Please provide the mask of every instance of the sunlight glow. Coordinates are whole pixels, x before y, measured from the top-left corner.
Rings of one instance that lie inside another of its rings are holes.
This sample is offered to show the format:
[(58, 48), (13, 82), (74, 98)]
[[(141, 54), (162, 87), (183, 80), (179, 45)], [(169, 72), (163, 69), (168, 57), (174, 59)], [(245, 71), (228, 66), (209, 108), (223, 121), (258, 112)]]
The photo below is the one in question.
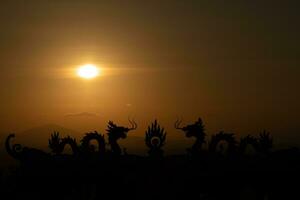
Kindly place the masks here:
[(82, 78), (87, 79), (91, 79), (97, 77), (100, 73), (100, 69), (95, 66), (96, 65), (90, 64), (85, 64), (87, 65), (80, 66), (77, 70), (77, 75)]

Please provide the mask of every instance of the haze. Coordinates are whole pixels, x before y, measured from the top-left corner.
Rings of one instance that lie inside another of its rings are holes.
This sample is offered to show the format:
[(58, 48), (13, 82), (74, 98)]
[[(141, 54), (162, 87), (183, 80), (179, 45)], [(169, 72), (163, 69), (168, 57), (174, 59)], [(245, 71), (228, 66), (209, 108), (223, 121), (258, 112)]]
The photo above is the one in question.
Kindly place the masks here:
[[(300, 75), (299, 60), (299, 12), (295, 1), (281, 1), (277, 4), (273, 1), (252, 1), (217, 3), (206, 3), (198, 1), (161, 1), (157, 2), (131, 1), (62, 1), (1, 1), (0, 12), (0, 71), (0, 131), (2, 135), (20, 131), (50, 123), (58, 124), (81, 132), (93, 130), (104, 132), (107, 121), (112, 120), (126, 126), (128, 117), (134, 118), (139, 125), (136, 135), (143, 135), (147, 125), (157, 118), (163, 126), (167, 128), (168, 137), (184, 137), (173, 129), (173, 123), (178, 117), (183, 119), (183, 123), (194, 122), (199, 116), (203, 118), (209, 133), (223, 130), (240, 134), (255, 134), (264, 128), (280, 139), (300, 140), (298, 133), (299, 128), (299, 96)], [(77, 77), (73, 69), (88, 63), (103, 67), (103, 74), (95, 79), (87, 81)]]

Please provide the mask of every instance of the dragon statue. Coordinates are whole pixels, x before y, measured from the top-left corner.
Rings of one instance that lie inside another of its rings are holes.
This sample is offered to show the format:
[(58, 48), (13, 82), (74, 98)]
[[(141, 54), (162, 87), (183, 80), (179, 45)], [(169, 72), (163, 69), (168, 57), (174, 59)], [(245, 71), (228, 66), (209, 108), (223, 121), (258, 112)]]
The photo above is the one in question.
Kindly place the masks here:
[[(16, 159), (26, 163), (38, 162), (43, 161), (47, 162), (54, 158), (80, 158), (91, 158), (90, 156), (107, 155), (105, 139), (103, 135), (95, 131), (95, 132), (86, 133), (78, 145), (75, 139), (69, 136), (61, 138), (58, 132), (52, 133), (48, 142), (48, 146), (51, 150), (52, 154), (33, 148), (23, 147), (19, 144), (12, 144), (11, 140), (16, 136), (12, 133), (6, 138), (5, 145), (6, 150), (9, 155)], [(273, 139), (269, 133), (265, 131), (261, 132), (257, 138), (249, 135), (240, 139), (239, 145), (238, 145), (233, 133), (225, 133), (221, 131), (217, 134), (213, 135), (208, 145), (208, 151), (212, 153), (217, 153), (218, 145), (223, 148), (222, 144), (219, 143), (223, 141), (226, 142), (228, 147), (226, 153), (231, 155), (238, 152), (243, 156), (246, 151), (247, 145), (252, 145), (258, 155), (268, 156), (273, 146)], [(163, 157), (163, 152), (162, 147), (165, 145), (166, 137), (165, 129), (160, 126), (156, 119), (148, 128), (145, 133), (145, 145), (149, 148), (148, 155), (156, 157)], [(187, 152), (193, 155), (198, 155), (202, 150), (203, 144), (206, 143), (205, 139), (206, 135), (201, 117), (197, 121), (192, 124), (180, 127), (181, 121), (177, 120), (174, 125), (176, 129), (182, 130), (188, 138), (194, 137), (196, 140), (192, 147)], [(131, 126), (130, 128), (116, 125), (113, 121), (109, 121), (107, 127), (108, 143), (110, 146), (110, 154), (119, 156), (123, 154), (129, 158), (125, 151), (122, 152), (121, 148), (118, 143), (118, 139), (123, 139), (127, 137), (128, 132), (137, 128), (137, 124), (129, 119)], [(66, 145), (70, 145), (72, 152), (71, 156), (63, 154)], [(97, 150), (91, 143), (92, 139), (98, 142), (98, 146)]]
[(175, 123), (175, 128), (180, 130), (184, 131), (184, 132), (188, 138), (193, 137), (197, 140), (195, 142), (192, 147), (193, 148), (188, 149), (189, 152), (193, 154), (197, 154), (201, 151), (202, 147), (202, 145), (206, 142), (205, 139), (206, 136), (203, 123), (201, 118), (199, 118), (195, 123), (188, 125), (184, 127), (180, 127), (181, 121), (177, 120)]
[(259, 134), (258, 143), (258, 151), (260, 154), (267, 155), (269, 154), (273, 146), (273, 139), (270, 134), (270, 133), (264, 130), (264, 131)]
[(257, 153), (261, 155), (268, 155), (273, 146), (273, 140), (269, 132), (266, 132), (265, 130), (259, 134), (259, 137), (257, 137), (251, 136), (249, 135), (243, 138), (242, 137), (240, 141), (239, 152), (242, 154), (244, 154), (246, 150), (247, 145), (252, 145), (256, 152)]
[(222, 131), (217, 134), (212, 136), (209, 146), (209, 152), (216, 153), (217, 151), (217, 147), (220, 142), (223, 141), (227, 142), (228, 145), (227, 152), (229, 154), (235, 153), (237, 150), (237, 142), (234, 136), (234, 134), (230, 133), (225, 133)]
[(72, 150), (73, 155), (78, 155), (79, 151), (79, 149), (76, 141), (75, 138), (72, 138), (69, 136), (62, 138), (60, 137), (58, 132), (54, 132), (51, 136), (49, 140), (48, 141), (49, 147), (55, 155), (61, 155), (64, 150), (65, 146), (68, 144), (69, 144)]
[(81, 151), (86, 154), (95, 153), (95, 147), (90, 144), (90, 143), (92, 140), (96, 140), (98, 144), (98, 149), (97, 153), (100, 154), (104, 154), (105, 152), (105, 142), (104, 135), (100, 134), (96, 131), (91, 133), (86, 133), (86, 134), (81, 141)]
[(10, 142), (15, 136), (14, 134), (10, 134), (7, 138), (5, 142), (5, 147), (8, 154), (17, 160), (19, 160), (22, 162), (30, 162), (45, 161), (49, 160), (50, 157), (49, 154), (45, 153), (44, 151), (33, 148), (25, 147), (23, 147), (19, 144), (15, 144), (11, 145)]
[(247, 137), (243, 137), (240, 139), (239, 150), (240, 154), (243, 155), (246, 153), (246, 149), (248, 145), (252, 145), (252, 146), (255, 150), (257, 153), (258, 149), (258, 139), (256, 137), (249, 135), (245, 136)]
[(163, 150), (161, 149), (164, 145), (166, 140), (166, 133), (163, 127), (162, 129), (159, 124), (158, 125), (157, 120), (155, 120), (153, 124), (152, 122), (151, 126), (148, 126), (148, 128), (145, 134), (145, 142), (147, 146), (150, 150), (148, 152), (151, 157), (159, 157), (163, 155)]
[(131, 128), (124, 127), (120, 126), (117, 126), (116, 124), (111, 121), (108, 122), (108, 125), (106, 130), (107, 132), (108, 137), (108, 141), (110, 145), (111, 149), (111, 153), (115, 155), (121, 155), (122, 153), (122, 151), (117, 141), (122, 138), (123, 139), (125, 139), (127, 137), (127, 133), (132, 130), (135, 130), (137, 127), (137, 125), (135, 121), (133, 121), (129, 120), (130, 124), (131, 124)]

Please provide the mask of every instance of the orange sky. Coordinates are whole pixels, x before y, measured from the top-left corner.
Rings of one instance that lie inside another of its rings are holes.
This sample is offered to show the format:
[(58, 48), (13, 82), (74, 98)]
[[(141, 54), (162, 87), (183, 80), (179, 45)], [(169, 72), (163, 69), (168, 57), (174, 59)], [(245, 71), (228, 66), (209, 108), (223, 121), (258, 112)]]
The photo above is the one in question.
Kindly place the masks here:
[[(172, 126), (177, 117), (182, 117), (186, 123), (191, 122), (202, 116), (209, 132), (214, 132), (218, 130), (232, 131), (243, 134), (256, 132), (265, 128), (283, 137), (290, 135), (294, 138), (299, 129), (299, 56), (299, 13), (291, 0), (281, 4), (252, 2), (244, 3), (201, 3), (197, 1), (166, 1), (162, 3), (148, 3), (136, 1), (129, 3), (110, 1), (103, 3), (96, 1), (31, 1), (21, 2), (1, 1), (0, 12), (0, 71), (0, 123), (1, 133), (24, 130), (32, 127), (50, 123), (54, 123), (81, 131), (98, 129), (104, 130), (106, 122), (111, 119), (126, 125), (128, 117), (134, 117), (139, 124), (138, 134), (143, 134), (147, 124), (156, 118), (173, 133)], [(91, 81), (86, 81), (74, 76), (74, 68), (85, 63), (91, 63), (104, 67), (103, 75)]]

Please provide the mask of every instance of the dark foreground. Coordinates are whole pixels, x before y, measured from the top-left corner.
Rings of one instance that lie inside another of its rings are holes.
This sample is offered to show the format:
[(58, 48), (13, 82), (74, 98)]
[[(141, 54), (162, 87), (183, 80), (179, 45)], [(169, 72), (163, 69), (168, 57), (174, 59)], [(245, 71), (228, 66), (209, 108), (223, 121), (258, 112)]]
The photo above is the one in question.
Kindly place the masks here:
[[(28, 199), (32, 200), (49, 199), (65, 200), (70, 199), (83, 200), (104, 199), (137, 199), (141, 200), (174, 199), (300, 199), (298, 192), (300, 176), (300, 154), (297, 148), (284, 150), (272, 151), (273, 139), (268, 132), (264, 131), (257, 136), (246, 136), (237, 141), (234, 134), (221, 132), (211, 136), (207, 149), (201, 147), (206, 143), (203, 121), (199, 118), (195, 123), (180, 127), (180, 121), (176, 121), (175, 128), (185, 133), (186, 137), (195, 138), (195, 142), (186, 155), (170, 156), (164, 156), (163, 146), (166, 140), (166, 133), (156, 120), (149, 126), (145, 134), (145, 143), (149, 150), (147, 158), (128, 154), (118, 145), (118, 140), (126, 138), (129, 131), (135, 130), (137, 126), (134, 121), (130, 121), (132, 128), (120, 126), (110, 121), (107, 128), (108, 143), (111, 149), (106, 149), (107, 142), (102, 134), (95, 132), (85, 134), (78, 144), (74, 138), (69, 137), (62, 137), (57, 133), (53, 133), (48, 141), (51, 154), (46, 152), (12, 143), (13, 133), (8, 136), (5, 143), (7, 153), (18, 161), (20, 165), (9, 177), (5, 178), (1, 188), (2, 197), (9, 199)], [(72, 149), (72, 155), (63, 154), (65, 145), (69, 145)], [(256, 152), (250, 156), (247, 152), (247, 148), (250, 144)], [(92, 140), (96, 140), (98, 144), (97, 152), (91, 142)], [(222, 141), (228, 145), (225, 149)]]
[(157, 158), (130, 156), (108, 157), (104, 156), (96, 161), (91, 157), (87, 160), (79, 160), (72, 157), (58, 157), (48, 162), (39, 162), (21, 163), (14, 173), (4, 179), (1, 187), (2, 199), (88, 199), (203, 199), (299, 199), (300, 155), (297, 150), (292, 153), (277, 153), (267, 157), (242, 157), (244, 158), (217, 156), (200, 156), (195, 158), (184, 156), (173, 156)]

